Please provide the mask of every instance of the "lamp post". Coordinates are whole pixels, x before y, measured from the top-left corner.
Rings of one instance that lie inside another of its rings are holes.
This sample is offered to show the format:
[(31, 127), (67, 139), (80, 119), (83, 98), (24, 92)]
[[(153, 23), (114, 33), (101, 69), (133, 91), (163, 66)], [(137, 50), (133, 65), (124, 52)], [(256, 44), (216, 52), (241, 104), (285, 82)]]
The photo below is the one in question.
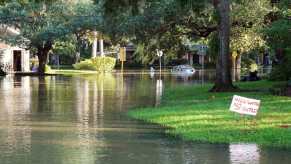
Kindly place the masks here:
[(163, 51), (161, 50), (156, 49), (158, 50), (156, 50), (157, 56), (159, 57), (160, 71), (160, 75), (161, 73), (162, 66), (161, 63), (161, 58), (163, 55)]

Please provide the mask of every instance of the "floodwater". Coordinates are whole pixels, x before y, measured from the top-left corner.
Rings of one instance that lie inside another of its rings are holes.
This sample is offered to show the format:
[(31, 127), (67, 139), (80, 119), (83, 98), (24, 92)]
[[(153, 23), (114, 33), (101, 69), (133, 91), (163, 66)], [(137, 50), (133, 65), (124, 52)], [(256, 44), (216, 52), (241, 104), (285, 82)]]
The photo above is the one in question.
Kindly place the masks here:
[(126, 116), (126, 111), (131, 110), (136, 107), (159, 105), (163, 91), (175, 85), (200, 85), (205, 81), (212, 80), (213, 76), (207, 72), (205, 76), (198, 73), (191, 77), (183, 76), (173, 76), (166, 73), (161, 76), (154, 75), (147, 72), (131, 71), (124, 74), (118, 73), (99, 75), (77, 76), (21, 77), (0, 77), (0, 164), (188, 164), (201, 163), (205, 164), (252, 163), (257, 164), (262, 163), (291, 164), (291, 150), (261, 148), (255, 144), (233, 144), (227, 145), (205, 144), (181, 141), (181, 140), (164, 134), (164, 129), (159, 126), (131, 119)]

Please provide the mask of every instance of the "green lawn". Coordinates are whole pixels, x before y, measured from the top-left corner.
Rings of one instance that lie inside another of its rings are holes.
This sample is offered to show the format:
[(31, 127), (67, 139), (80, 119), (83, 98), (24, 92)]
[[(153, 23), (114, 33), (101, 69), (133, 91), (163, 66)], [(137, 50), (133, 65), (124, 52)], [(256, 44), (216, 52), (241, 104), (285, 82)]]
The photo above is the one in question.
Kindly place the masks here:
[(53, 69), (51, 72), (51, 73), (65, 75), (73, 75), (88, 74), (98, 74), (100, 73), (96, 71), (86, 70), (80, 70), (68, 69), (64, 69), (56, 70), (58, 69)]
[[(186, 140), (191, 140), (200, 142), (217, 143), (255, 143), (266, 146), (283, 147), (291, 148), (291, 98), (271, 95), (268, 91), (275, 83), (264, 81), (259, 82), (249, 82), (236, 84), (242, 89), (255, 89), (261, 91), (253, 92), (227, 93), (209, 93), (208, 90), (213, 85), (195, 86), (180, 86), (166, 91), (164, 95), (162, 105), (157, 108), (146, 108), (129, 111), (128, 115), (134, 118), (160, 124), (164, 126), (168, 127), (167, 133), (176, 136), (180, 136)], [(238, 114), (229, 111), (229, 107), (234, 94), (262, 100), (261, 107), (256, 117), (242, 117)]]

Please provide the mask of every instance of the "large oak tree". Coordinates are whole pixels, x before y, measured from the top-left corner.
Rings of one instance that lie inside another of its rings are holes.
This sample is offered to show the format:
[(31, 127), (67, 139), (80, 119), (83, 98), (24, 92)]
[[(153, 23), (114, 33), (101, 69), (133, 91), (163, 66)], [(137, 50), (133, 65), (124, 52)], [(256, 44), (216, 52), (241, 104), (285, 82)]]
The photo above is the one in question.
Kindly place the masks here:
[[(31, 50), (31, 52), (37, 55), (39, 60), (39, 64), (38, 73), (41, 75), (45, 74), (45, 65), (47, 64), (48, 56), (53, 47), (54, 43), (63, 39), (66, 39), (68, 35), (74, 34), (78, 34), (92, 27), (96, 28), (99, 18), (98, 11), (92, 12), (92, 8), (88, 9), (89, 5), (82, 3), (74, 3), (70, 1), (61, 1), (63, 0), (55, 1), (49, 0), (45, 1), (27, 0), (16, 0), (14, 1), (4, 3), (0, 8), (0, 23), (3, 25), (17, 28), (20, 32), (20, 34), (14, 37), (5, 37), (1, 36), (1, 40)], [(94, 7), (92, 3), (90, 7)], [(84, 14), (84, 10), (88, 12)]]

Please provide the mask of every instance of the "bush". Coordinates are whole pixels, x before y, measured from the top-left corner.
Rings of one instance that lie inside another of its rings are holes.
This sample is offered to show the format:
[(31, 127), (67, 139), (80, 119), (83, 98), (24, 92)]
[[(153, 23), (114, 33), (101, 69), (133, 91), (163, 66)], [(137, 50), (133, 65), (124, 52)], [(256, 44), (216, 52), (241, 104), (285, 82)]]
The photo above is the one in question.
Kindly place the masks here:
[(0, 76), (8, 75), (6, 74), (12, 70), (12, 66), (10, 64), (6, 63), (7, 64), (1, 63), (0, 64)]
[(286, 81), (290, 79), (291, 77), (291, 66), (290, 68), (291, 62), (291, 50), (289, 51), (287, 51), (287, 52), (284, 56), (282, 60), (277, 64), (275, 64), (272, 70), (270, 77), (271, 80), (282, 80)]
[(73, 64), (73, 67), (78, 70), (96, 70), (96, 68), (95, 68), (91, 59), (87, 59), (83, 61), (82, 61), (79, 63)]
[(45, 73), (53, 73), (53, 72), (50, 66), (49, 65), (45, 65)]
[(95, 57), (97, 58), (87, 59), (85, 60), (73, 65), (74, 68), (80, 70), (92, 70), (100, 72), (111, 72), (114, 68), (116, 63), (116, 59), (111, 57)]
[(5, 73), (1, 67), (0, 68), (0, 76), (2, 76), (6, 75), (6, 71)]

